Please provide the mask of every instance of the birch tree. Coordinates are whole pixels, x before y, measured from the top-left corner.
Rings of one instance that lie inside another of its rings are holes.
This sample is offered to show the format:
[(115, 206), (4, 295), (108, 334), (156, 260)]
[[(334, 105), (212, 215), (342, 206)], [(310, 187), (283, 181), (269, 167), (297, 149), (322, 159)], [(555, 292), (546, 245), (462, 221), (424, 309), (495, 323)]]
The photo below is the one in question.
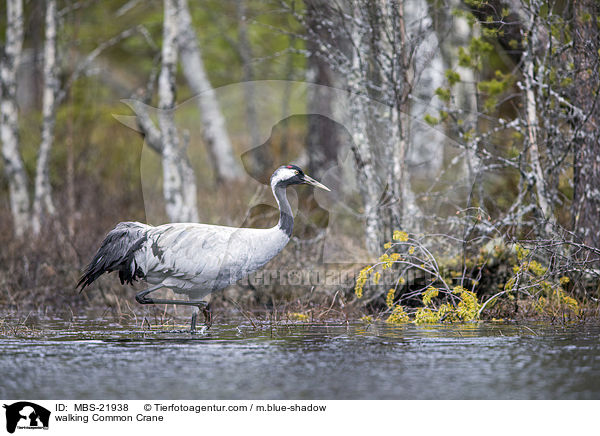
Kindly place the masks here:
[(347, 86), (352, 92), (349, 102), (349, 124), (353, 141), (351, 145), (360, 181), (359, 188), (364, 204), (365, 234), (367, 250), (372, 253), (377, 253), (381, 246), (383, 239), (383, 221), (379, 201), (381, 195), (380, 182), (377, 169), (375, 152), (371, 147), (367, 133), (368, 131), (369, 115), (365, 110), (368, 99), (364, 92), (368, 87), (369, 80), (368, 71), (369, 28), (359, 16), (361, 7), (357, 4), (353, 4), (350, 10), (350, 18), (352, 25), (347, 33), (350, 37), (353, 50), (349, 55), (349, 72)]
[(46, 0), (44, 59), (43, 75), (44, 79), (42, 109), (42, 126), (41, 141), (38, 153), (36, 170), (32, 220), (32, 227), (34, 234), (40, 234), (44, 211), (49, 215), (55, 215), (56, 210), (52, 200), (49, 172), (49, 163), (50, 153), (54, 137), (54, 130), (56, 118), (56, 98), (60, 85), (57, 73), (57, 11), (56, 0)]
[(159, 108), (158, 121), (161, 133), (161, 152), (163, 175), (163, 193), (167, 215), (171, 221), (179, 222), (198, 221), (196, 200), (195, 183), (189, 185), (188, 174), (182, 170), (182, 162), (185, 150), (182, 150), (174, 120), (176, 80), (175, 76), (177, 61), (177, 45), (179, 8), (178, 0), (164, 0), (163, 41), (161, 55), (162, 62), (158, 82), (158, 88)]
[[(454, 105), (461, 114), (462, 124), (468, 126), (468, 129), (474, 128), (477, 120), (477, 97), (476, 78), (473, 69), (460, 64), (459, 59), (459, 48), (468, 45), (472, 37), (478, 36), (476, 27), (470, 25), (465, 17), (460, 15), (454, 15), (452, 11), (459, 10), (462, 4), (461, 0), (448, 0), (441, 5), (429, 2), (429, 11), (434, 20), (434, 27), (439, 43), (439, 52), (443, 62), (443, 69), (444, 75), (453, 75), (458, 81), (452, 83)], [(474, 150), (466, 149), (465, 169), (471, 182), (474, 180), (477, 163), (477, 158)], [(448, 136), (456, 137), (456, 128), (447, 122), (446, 127)], [(442, 88), (443, 84), (438, 86)]]
[(573, 224), (575, 233), (585, 244), (600, 249), (600, 81), (598, 74), (600, 67), (600, 31), (599, 27), (600, 7), (597, 1), (591, 0), (574, 1), (574, 63), (577, 69), (575, 73), (573, 103), (581, 109), (581, 115), (578, 119), (579, 129), (575, 142), (574, 159), (574, 196), (572, 208)]
[[(425, 19), (426, 15), (414, 13), (408, 25), (406, 19), (406, 2), (383, 0), (375, 2), (356, 0), (350, 2), (327, 4), (323, 7), (309, 9), (306, 17), (300, 15), (299, 20), (307, 29), (311, 57), (317, 55), (345, 80), (345, 87), (351, 92), (348, 103), (348, 121), (346, 125), (353, 137), (352, 149), (355, 161), (364, 208), (365, 232), (368, 249), (374, 253), (380, 249), (382, 240), (391, 238), (392, 230), (403, 229), (417, 230), (420, 220), (409, 178), (407, 161), (411, 134), (411, 93), (426, 63), (417, 64), (416, 60), (422, 53), (424, 37), (432, 31)], [(373, 111), (370, 101), (382, 102), (386, 110)]]
[[(338, 21), (338, 17), (334, 10), (328, 7), (327, 2), (322, 0), (311, 0), (306, 2), (306, 16), (307, 24), (318, 37), (309, 39), (306, 43), (307, 51), (306, 81), (316, 83), (323, 86), (309, 87), (309, 93), (307, 97), (307, 109), (310, 114), (332, 114), (335, 103), (330, 87), (344, 86), (344, 82), (319, 52), (319, 46), (324, 44), (335, 47), (339, 50), (344, 50), (343, 44), (347, 44), (347, 38), (335, 38), (328, 31), (329, 27), (320, 25), (323, 21), (332, 22)], [(308, 130), (306, 142), (310, 173), (319, 179), (324, 170), (336, 163), (341, 145), (334, 126), (327, 118), (311, 115), (308, 119)]]
[(532, 169), (531, 173), (535, 184), (537, 201), (541, 212), (543, 224), (543, 231), (546, 235), (550, 235), (552, 231), (552, 224), (554, 224), (554, 212), (552, 206), (552, 202), (548, 195), (546, 180), (542, 166), (541, 161), (538, 130), (541, 124), (538, 119), (538, 110), (536, 102), (535, 84), (535, 55), (534, 51), (538, 42), (538, 25), (537, 20), (538, 14), (536, 12), (532, 13), (529, 21), (529, 25), (527, 42), (527, 48), (523, 55), (523, 71), (525, 91), (525, 117), (527, 129), (527, 140), (529, 151), (529, 157)]
[(7, 0), (6, 5), (7, 18), (6, 27), (6, 37), (0, 65), (0, 85), (1, 89), (0, 112), (0, 138), (2, 142), (2, 151), (5, 173), (8, 180), (10, 200), (10, 205), (15, 234), (20, 237), (24, 235), (30, 224), (30, 202), (28, 190), (28, 180), (20, 152), (18, 124), (18, 110), (16, 100), (17, 74), (22, 52), (23, 36), (23, 9), (22, 0)]
[(210, 83), (204, 67), (199, 46), (189, 10), (187, 0), (178, 0), (176, 5), (178, 9), (176, 42), (181, 58), (181, 62), (184, 75), (191, 89), (195, 93), (203, 126), (203, 134), (213, 166), (216, 180), (225, 182), (242, 179), (244, 173), (241, 166), (234, 156), (233, 148), (227, 131), (224, 118), (219, 106), (216, 94)]
[(236, 13), (238, 21), (238, 43), (237, 48), (242, 64), (242, 76), (245, 99), (246, 118), (248, 131), (250, 135), (250, 139), (253, 146), (259, 145), (260, 137), (258, 128), (259, 124), (256, 109), (256, 100), (254, 81), (254, 69), (252, 65), (253, 52), (248, 34), (247, 23), (247, 0), (238, 0), (236, 3)]

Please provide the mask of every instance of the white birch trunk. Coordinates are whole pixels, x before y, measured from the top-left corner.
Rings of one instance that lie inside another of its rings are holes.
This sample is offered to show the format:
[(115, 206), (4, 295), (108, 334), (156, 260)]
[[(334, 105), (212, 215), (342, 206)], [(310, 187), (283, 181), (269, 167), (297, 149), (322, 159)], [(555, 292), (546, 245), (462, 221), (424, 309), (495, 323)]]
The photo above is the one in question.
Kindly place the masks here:
[(528, 50), (523, 53), (526, 100), (526, 114), (530, 161), (533, 171), (533, 176), (535, 183), (538, 204), (542, 213), (545, 222), (544, 231), (546, 235), (552, 234), (552, 225), (554, 222), (554, 218), (550, 199), (548, 198), (546, 184), (540, 159), (540, 155), (538, 143), (538, 131), (539, 125), (537, 111), (536, 98), (534, 90), (534, 61), (533, 46), (536, 42), (536, 21), (535, 16), (532, 16), (528, 42)]
[(247, 125), (253, 147), (260, 145), (259, 124), (256, 110), (254, 78), (254, 74), (252, 66), (252, 49), (247, 32), (246, 15), (246, 0), (238, 0), (236, 9), (238, 21), (238, 33), (239, 45), (238, 49), (242, 63), (242, 76), (245, 99)]
[(187, 156), (187, 151), (189, 143), (189, 132), (185, 131), (184, 134), (184, 145), (180, 150), (178, 162), (179, 171), (181, 175), (183, 184), (182, 194), (185, 207), (186, 221), (191, 222), (199, 222), (197, 199), (197, 189), (195, 173)]
[(174, 120), (175, 96), (175, 76), (177, 60), (177, 51), (176, 47), (178, 10), (177, 0), (164, 0), (164, 18), (162, 56), (162, 63), (158, 83), (159, 112), (158, 119), (161, 132), (162, 146), (163, 190), (166, 212), (170, 221), (177, 222), (197, 221), (196, 197), (192, 198), (193, 204), (189, 204), (190, 198), (186, 193), (185, 184), (187, 180), (181, 169), (181, 154), (178, 135)]
[(16, 76), (22, 51), (23, 33), (23, 9), (22, 0), (7, 0), (6, 41), (0, 67), (0, 83), (1, 89), (0, 112), (0, 138), (2, 142), (2, 152), (5, 171), (9, 186), (10, 204), (15, 234), (20, 237), (24, 235), (29, 225), (30, 200), (29, 198), (27, 177), (19, 148), (18, 121), (18, 110), (16, 102)]
[[(415, 203), (415, 197), (411, 186), (407, 162), (410, 149), (416, 145), (420, 156), (428, 154), (423, 143), (411, 144), (411, 113), (413, 109), (409, 98), (415, 87), (415, 61), (410, 55), (411, 46), (415, 45), (419, 35), (410, 35), (411, 31), (418, 32), (418, 30), (408, 28), (407, 22), (419, 23), (420, 17), (413, 9), (411, 18), (406, 12), (404, 3), (398, 3), (387, 0), (380, 0), (379, 6), (382, 16), (379, 32), (381, 53), (376, 53), (388, 70), (383, 72), (382, 76), (386, 82), (385, 87), (393, 91), (389, 117), (390, 127), (390, 146), (391, 154), (387, 170), (391, 201), (386, 219), (390, 233), (394, 230), (401, 229), (415, 232), (420, 230), (420, 212)], [(417, 46), (417, 50), (424, 51), (423, 46)]]
[(57, 33), (57, 13), (56, 0), (46, 0), (45, 40), (44, 51), (44, 65), (43, 69), (44, 79), (42, 110), (43, 119), (41, 139), (36, 168), (34, 200), (33, 204), (32, 227), (34, 234), (40, 234), (44, 212), (50, 215), (55, 215), (56, 211), (51, 196), (51, 187), (49, 177), (49, 156), (53, 144), (56, 115), (56, 108), (55, 101), (59, 86), (56, 63), (57, 55), (56, 37)]
[[(182, 181), (181, 193), (185, 211), (177, 221), (183, 220), (191, 222), (198, 222), (197, 195), (197, 189), (195, 173), (187, 157), (187, 144), (189, 141), (189, 137), (184, 131), (184, 146), (179, 148), (177, 163), (178, 170)], [(138, 100), (130, 100), (129, 104), (136, 114), (137, 129), (143, 134), (146, 143), (153, 151), (162, 156), (163, 152), (163, 146), (162, 133), (155, 125), (150, 115), (150, 107)]]
[(244, 173), (242, 167), (234, 157), (233, 149), (226, 129), (225, 120), (220, 109), (215, 92), (210, 83), (205, 70), (195, 31), (193, 27), (189, 10), (187, 0), (177, 0), (178, 8), (178, 19), (179, 31), (177, 37), (178, 48), (181, 56), (181, 62), (184, 75), (192, 91), (196, 94), (203, 126), (203, 134), (212, 160), (217, 181), (228, 181), (241, 179)]
[(534, 69), (535, 55), (534, 51), (536, 46), (539, 42), (537, 14), (527, 9), (517, 1), (512, 0), (511, 5), (523, 23), (529, 23), (529, 28), (527, 34), (527, 48), (523, 55), (524, 72), (523, 70), (525, 93), (525, 117), (527, 124), (527, 136), (529, 148), (529, 162), (533, 170), (533, 178), (535, 182), (537, 201), (545, 223), (543, 231), (547, 237), (552, 234), (552, 226), (555, 222), (551, 199), (549, 198), (547, 186), (541, 163), (538, 140), (538, 130), (540, 127), (537, 111), (536, 97), (534, 89), (535, 84)]
[(378, 183), (374, 159), (366, 133), (367, 129), (366, 118), (364, 113), (366, 104), (363, 97), (352, 93), (350, 104), (351, 135), (353, 140), (351, 144), (351, 148), (353, 152), (360, 182), (359, 187), (364, 206), (364, 212), (366, 247), (371, 254), (376, 254), (380, 252), (382, 244), (382, 232), (383, 226), (379, 200), (381, 193), (380, 183)]
[(372, 254), (378, 254), (381, 249), (383, 225), (379, 201), (381, 190), (377, 176), (376, 165), (367, 133), (368, 129), (367, 123), (369, 111), (367, 98), (358, 94), (366, 90), (367, 71), (368, 65), (360, 60), (364, 53), (359, 52), (364, 43), (357, 25), (351, 33), (353, 51), (351, 69), (348, 79), (348, 86), (351, 92), (349, 102), (350, 121), (347, 125), (351, 128), (352, 141), (351, 148), (353, 152), (360, 182), (359, 186), (364, 205), (365, 235), (367, 250)]
[[(452, 10), (462, 7), (462, 0), (448, 0), (448, 7), (444, 9), (439, 9), (434, 12), (441, 18), (442, 22), (434, 26), (439, 44), (439, 49), (443, 63), (443, 70), (452, 70), (458, 73), (461, 81), (454, 85), (453, 92), (455, 99), (455, 104), (466, 126), (475, 126), (477, 119), (477, 81), (473, 69), (459, 65), (457, 48), (461, 46), (467, 46), (472, 37), (479, 36), (476, 27), (470, 25), (465, 17), (452, 14)], [(471, 184), (476, 176), (475, 172), (480, 163), (472, 146), (468, 141), (465, 145), (466, 150), (464, 166), (464, 170)], [(430, 4), (430, 9), (436, 6)], [(430, 14), (434, 14), (433, 10)]]
[[(410, 147), (407, 151), (407, 158), (414, 166), (419, 167), (419, 174), (433, 179), (438, 175), (443, 165), (443, 145), (439, 140), (439, 133), (424, 122), (412, 122), (412, 120), (422, 120), (427, 112), (433, 111), (441, 106), (439, 99), (435, 94), (436, 89), (443, 86), (445, 81), (442, 57), (440, 51), (440, 44), (436, 34), (432, 29), (422, 36), (423, 30), (420, 28), (428, 28), (432, 25), (433, 19), (429, 13), (427, 0), (410, 0), (397, 7), (405, 10), (399, 18), (407, 24), (405, 33), (412, 38), (419, 39), (417, 50), (413, 60), (416, 79), (413, 84), (409, 84), (411, 97), (410, 102), (410, 117), (406, 117), (407, 124), (410, 136), (408, 140)], [(410, 195), (414, 195), (411, 190)]]

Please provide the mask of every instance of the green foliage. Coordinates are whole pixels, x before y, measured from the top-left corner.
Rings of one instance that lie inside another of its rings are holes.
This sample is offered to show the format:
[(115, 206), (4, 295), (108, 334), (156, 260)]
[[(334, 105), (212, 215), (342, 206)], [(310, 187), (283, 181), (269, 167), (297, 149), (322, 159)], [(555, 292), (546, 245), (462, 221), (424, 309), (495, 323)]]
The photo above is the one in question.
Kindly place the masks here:
[(449, 84), (451, 87), (458, 83), (461, 79), (460, 74), (452, 70), (446, 70), (445, 75), (446, 79), (447, 79)]
[(487, 56), (491, 54), (494, 49), (492, 44), (488, 42), (483, 38), (479, 37), (472, 37), (469, 46), (469, 51), (472, 58), (477, 59), (477, 64), (475, 65), (479, 71), (482, 69), (482, 58)]
[(548, 18), (549, 11), (549, 7), (548, 4), (549, 3), (543, 2), (540, 7), (539, 10), (539, 14), (540, 18), (544, 20)]
[(437, 118), (429, 114), (425, 114), (424, 119), (424, 121), (428, 124), (432, 126), (439, 124), (440, 120)]
[(486, 110), (490, 111), (498, 104), (498, 97), (504, 93), (512, 85), (513, 79), (512, 75), (508, 74), (504, 74), (499, 71), (495, 71), (495, 77), (489, 80), (480, 81), (477, 86), (480, 91), (486, 94), (487, 98), (485, 102), (485, 106)]
[(464, 0), (465, 5), (472, 8), (477, 9), (487, 4), (487, 1), (485, 0)]
[(438, 87), (435, 91), (435, 95), (437, 95), (441, 100), (445, 102), (449, 102), (451, 98), (451, 94), (449, 89)]
[(503, 36), (503, 31), (496, 29), (498, 28), (492, 27), (482, 27), (482, 33), (484, 37), (489, 38), (495, 38), (501, 36)]
[(465, 67), (471, 67), (472, 65), (472, 58), (464, 47), (459, 47), (458, 50), (458, 61), (460, 66)]

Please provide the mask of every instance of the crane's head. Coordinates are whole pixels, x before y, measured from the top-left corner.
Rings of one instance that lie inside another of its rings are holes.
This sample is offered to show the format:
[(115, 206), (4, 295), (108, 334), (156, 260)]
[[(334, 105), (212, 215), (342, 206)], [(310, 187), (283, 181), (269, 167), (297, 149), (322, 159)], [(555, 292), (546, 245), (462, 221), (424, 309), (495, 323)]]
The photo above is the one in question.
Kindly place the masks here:
[(285, 165), (278, 168), (271, 177), (271, 185), (274, 189), (276, 186), (285, 187), (296, 184), (309, 184), (325, 190), (330, 191), (327, 187), (304, 173), (301, 168), (295, 165)]

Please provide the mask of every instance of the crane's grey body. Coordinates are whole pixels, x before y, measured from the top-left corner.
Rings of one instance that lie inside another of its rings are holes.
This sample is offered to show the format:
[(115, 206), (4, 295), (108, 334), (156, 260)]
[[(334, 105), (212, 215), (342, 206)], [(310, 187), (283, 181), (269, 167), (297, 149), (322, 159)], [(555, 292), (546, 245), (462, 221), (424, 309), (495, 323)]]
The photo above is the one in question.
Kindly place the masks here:
[[(121, 222), (107, 235), (78, 283), (82, 290), (105, 272), (118, 271), (122, 283), (131, 283), (139, 278), (154, 286), (136, 295), (136, 300), (143, 304), (183, 304), (203, 307), (208, 324), (209, 316), (202, 298), (215, 291), (223, 289), (263, 266), (283, 249), (289, 241), (293, 230), (293, 216), (286, 194), (286, 187), (293, 184), (307, 183), (329, 190), (325, 186), (304, 174), (297, 166), (289, 165), (277, 169), (271, 178), (271, 186), (280, 210), (280, 219), (276, 226), (266, 229), (240, 228), (194, 223), (175, 223), (153, 226), (137, 222)], [(175, 293), (188, 295), (188, 301), (151, 299), (145, 296), (163, 287), (171, 288)], [(192, 331), (195, 327), (195, 314), (192, 320)]]
[(238, 228), (192, 223), (172, 223), (155, 227), (135, 222), (125, 222), (118, 225), (116, 229), (127, 232), (130, 236), (126, 236), (132, 245), (141, 238), (145, 240), (134, 253), (131, 268), (137, 272), (138, 277), (153, 285), (162, 284), (177, 293), (185, 294), (191, 299), (201, 299), (212, 292), (223, 289), (263, 266), (283, 249), (291, 238), (278, 226), (267, 229)]

